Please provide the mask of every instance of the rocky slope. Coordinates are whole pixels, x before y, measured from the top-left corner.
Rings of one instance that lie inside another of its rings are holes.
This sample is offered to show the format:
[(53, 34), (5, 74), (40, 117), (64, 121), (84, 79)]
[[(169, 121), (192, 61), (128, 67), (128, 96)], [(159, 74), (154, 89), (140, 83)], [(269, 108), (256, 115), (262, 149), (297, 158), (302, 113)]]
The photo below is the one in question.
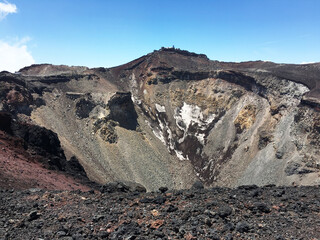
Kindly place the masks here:
[(1, 123), (0, 130), (0, 145), (1, 149), (0, 160), (0, 189), (20, 189), (37, 188), (55, 190), (53, 189), (68, 190), (89, 190), (98, 186), (88, 179), (84, 170), (75, 157), (71, 158), (68, 162), (66, 159), (56, 134), (49, 130), (35, 125), (30, 125), (13, 118), (12, 115), (5, 113), (0, 113), (0, 119)]
[(142, 183), (148, 190), (154, 190), (162, 186), (175, 189), (188, 188), (199, 178), (206, 186), (224, 186), (233, 187), (245, 184), (316, 185), (320, 183), (319, 171), (320, 167), (320, 107), (319, 88), (320, 64), (293, 65), (264, 62), (225, 63), (210, 60), (205, 56), (177, 49), (163, 48), (124, 65), (113, 68), (90, 69), (83, 67), (54, 66), (46, 64), (27, 67), (14, 74), (4, 72), (0, 73), (0, 82), (1, 111), (10, 113), (20, 121), (46, 128), (57, 134), (66, 159), (77, 158), (91, 180), (102, 183), (118, 180)]
[(160, 188), (161, 192), (143, 193), (136, 191), (130, 191), (122, 185), (109, 185), (108, 192), (54, 191), (45, 191), (38, 189), (33, 189), (22, 191), (0, 191), (0, 239), (63, 239), (67, 240), (94, 239), (195, 239), (223, 239), (227, 240), (238, 239), (305, 239), (316, 240), (320, 238), (320, 195), (319, 186), (297, 187), (284, 187), (266, 186), (260, 188), (256, 186), (245, 186), (234, 189), (219, 188), (203, 189), (201, 184), (197, 183), (192, 189), (181, 191), (183, 190), (166, 191), (166, 188)]

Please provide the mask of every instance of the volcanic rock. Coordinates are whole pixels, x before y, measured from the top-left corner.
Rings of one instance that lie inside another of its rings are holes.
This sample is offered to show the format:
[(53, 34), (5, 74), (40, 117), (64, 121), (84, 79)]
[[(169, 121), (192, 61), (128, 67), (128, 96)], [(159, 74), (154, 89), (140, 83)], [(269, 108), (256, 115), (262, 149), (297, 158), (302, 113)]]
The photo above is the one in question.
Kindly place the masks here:
[[(149, 191), (157, 191), (162, 185), (172, 189), (190, 188), (197, 180), (207, 187), (219, 186), (232, 187), (243, 185), (319, 185), (320, 158), (319, 117), (319, 63), (298, 65), (292, 64), (281, 64), (259, 61), (238, 63), (211, 61), (204, 55), (173, 48), (162, 48), (126, 64), (111, 68), (95, 68), (59, 66), (43, 64), (26, 67), (15, 74), (4, 72), (0, 73), (0, 90), (1, 130), (18, 139), (28, 153), (43, 157), (40, 162), (48, 168), (70, 172), (73, 167), (82, 176), (86, 175), (89, 179), (103, 185), (112, 182), (139, 182)], [(73, 164), (74, 155), (83, 169)], [(259, 198), (259, 193), (249, 192)], [(68, 166), (66, 158), (72, 160)]]

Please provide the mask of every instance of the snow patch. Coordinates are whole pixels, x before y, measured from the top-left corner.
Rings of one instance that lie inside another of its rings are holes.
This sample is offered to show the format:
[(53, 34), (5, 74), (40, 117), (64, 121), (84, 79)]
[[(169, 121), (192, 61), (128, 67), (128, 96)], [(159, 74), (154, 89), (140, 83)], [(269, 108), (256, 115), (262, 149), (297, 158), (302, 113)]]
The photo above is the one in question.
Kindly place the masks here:
[(131, 97), (133, 102), (137, 104), (141, 104), (141, 100), (137, 99), (136, 100), (134, 96), (138, 96), (138, 84), (136, 80), (135, 74), (133, 72), (132, 74), (129, 78), (130, 82), (129, 80), (129, 85), (131, 89)]
[(99, 111), (98, 118), (99, 119), (101, 119), (106, 117), (107, 115), (101, 111), (100, 113)]
[(174, 150), (176, 154), (176, 155), (181, 161), (185, 160), (189, 160), (189, 159), (184, 157), (182, 152), (177, 150)]
[(295, 84), (297, 85), (296, 88), (299, 93), (301, 93), (301, 96), (307, 92), (311, 90), (310, 89), (302, 84)]
[(159, 140), (165, 144), (166, 144), (164, 137), (161, 131), (157, 128), (152, 130), (154, 134)]
[[(200, 120), (203, 119), (203, 115), (201, 111), (200, 107), (199, 107), (195, 105), (189, 105), (184, 102), (184, 103), (181, 109), (176, 109), (175, 120), (176, 118), (177, 125), (181, 130), (185, 130), (187, 131), (191, 123), (196, 123), (200, 124), (201, 123)], [(183, 122), (185, 127), (184, 127), (179, 124), (177, 124)]]
[(133, 103), (135, 103), (139, 105), (141, 104), (141, 100), (137, 99), (132, 95), (131, 94), (131, 99)]
[(198, 133), (200, 134), (196, 134), (197, 139), (198, 139), (201, 144), (204, 144), (205, 138), (204, 140), (205, 134), (203, 133)]
[(164, 127), (164, 125), (159, 119), (158, 114), (157, 116), (159, 124), (161, 130), (163, 131)]
[[(183, 107), (182, 105), (181, 109), (177, 108), (175, 112), (174, 118), (175, 118), (178, 128), (184, 131), (184, 136), (180, 139), (177, 142), (182, 143), (187, 135), (190, 125), (197, 124), (199, 129), (203, 131), (207, 129), (209, 124), (214, 121), (215, 117), (216, 117), (215, 114), (210, 114), (206, 119), (204, 116), (201, 110), (201, 108), (195, 105), (190, 105), (184, 102)], [(203, 144), (205, 135), (203, 134), (197, 134), (196, 137), (198, 138), (199, 142)]]
[[(175, 111), (174, 118), (179, 129), (183, 130), (183, 137), (177, 140), (179, 144), (180, 143), (184, 142), (186, 137), (191, 134), (195, 136), (202, 145), (206, 144), (205, 143), (205, 134), (203, 131), (207, 130), (209, 125), (215, 120), (216, 114), (210, 114), (205, 116), (200, 107), (196, 105), (190, 105), (184, 102), (182, 108), (176, 108)], [(156, 118), (158, 123), (158, 127), (152, 126), (149, 122), (148, 124), (152, 130), (155, 136), (165, 144), (170, 152), (174, 151), (179, 160), (189, 160), (188, 156), (184, 156), (183, 151), (177, 150), (175, 146), (175, 142), (173, 138), (173, 134), (168, 123), (165, 119), (161, 120), (159, 117), (158, 113), (162, 113), (166, 112), (165, 106), (156, 103), (155, 105), (156, 111), (157, 109)], [(199, 130), (194, 133), (189, 133), (188, 131), (191, 126), (194, 126)], [(201, 154), (199, 148), (198, 154)]]
[(206, 120), (201, 110), (201, 108), (195, 105), (190, 105), (184, 102), (184, 103), (181, 109), (177, 108), (175, 114), (174, 118), (176, 119), (177, 126), (182, 130), (183, 130), (187, 131), (190, 125), (196, 123), (203, 130), (207, 129), (207, 125), (211, 123), (215, 118), (215, 114), (210, 114)]
[(172, 142), (173, 138), (172, 137), (172, 132), (168, 125), (167, 124), (166, 122), (168, 136), (169, 150), (174, 150), (174, 146)]
[(155, 104), (155, 106), (158, 112), (166, 112), (165, 107), (166, 106), (162, 106), (158, 104)]

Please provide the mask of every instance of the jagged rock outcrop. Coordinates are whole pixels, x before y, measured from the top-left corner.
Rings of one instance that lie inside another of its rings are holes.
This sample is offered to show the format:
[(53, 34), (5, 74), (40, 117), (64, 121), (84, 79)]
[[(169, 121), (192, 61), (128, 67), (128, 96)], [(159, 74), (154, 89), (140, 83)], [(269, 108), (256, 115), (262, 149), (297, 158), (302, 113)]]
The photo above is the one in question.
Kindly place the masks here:
[[(150, 191), (164, 185), (170, 188), (181, 188), (190, 187), (198, 178), (207, 186), (221, 185), (226, 186), (235, 186), (245, 184), (255, 184), (259, 185), (272, 184), (284, 185), (299, 184), (304, 185), (319, 184), (320, 157), (319, 126), (320, 113), (319, 108), (319, 84), (320, 64), (290, 65), (259, 61), (255, 62), (231, 63), (211, 61), (204, 55), (171, 48), (163, 48), (124, 65), (108, 69), (100, 68), (94, 69), (46, 65), (38, 65), (25, 68), (17, 74), (1, 73), (0, 80), (6, 84), (1, 89), (2, 110), (9, 111), (19, 118), (47, 128), (57, 133), (67, 158), (75, 156), (84, 168), (90, 179), (102, 183), (120, 181), (139, 182)], [(22, 106), (27, 107), (29, 111), (22, 111)]]
[(71, 190), (80, 189), (87, 190), (98, 187), (96, 183), (91, 182), (88, 178), (85, 171), (82, 166), (76, 158), (72, 157), (67, 161), (56, 133), (42, 127), (24, 122), (18, 119), (10, 113), (0, 112), (0, 177), (0, 189), (18, 189), (35, 188), (67, 190)]
[(116, 94), (112, 96), (107, 105), (110, 111), (109, 115), (106, 117), (109, 119), (118, 122), (120, 127), (122, 127), (131, 130), (136, 130), (138, 124), (137, 120), (138, 116), (135, 110), (134, 105), (131, 98), (131, 93), (125, 93), (117, 92)]
[(67, 162), (59, 141), (57, 134), (45, 128), (35, 125), (25, 123), (13, 118), (11, 114), (0, 112), (1, 130), (18, 139), (22, 142), (24, 148), (29, 151), (36, 152), (36, 154), (42, 156), (39, 160), (43, 163), (46, 168), (53, 169), (63, 170), (64, 172)]

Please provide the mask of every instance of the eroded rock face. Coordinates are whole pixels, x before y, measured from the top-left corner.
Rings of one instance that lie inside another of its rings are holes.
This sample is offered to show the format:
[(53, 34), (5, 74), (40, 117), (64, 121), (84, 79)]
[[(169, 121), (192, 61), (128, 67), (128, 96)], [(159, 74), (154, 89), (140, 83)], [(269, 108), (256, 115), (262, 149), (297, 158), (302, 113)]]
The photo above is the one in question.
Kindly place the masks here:
[(1, 81), (0, 90), (0, 111), (4, 111), (9, 112), (14, 114), (18, 113), (22, 113), (28, 115), (29, 115), (32, 110), (29, 106), (33, 104), (34, 100), (30, 92), (27, 88), (25, 82), (20, 78), (16, 78), (10, 73), (3, 72), (0, 76), (0, 83)]
[(90, 113), (95, 106), (95, 104), (91, 101), (90, 97), (89, 99), (85, 99), (81, 98), (76, 104), (76, 115), (80, 118), (88, 118)]
[(135, 110), (134, 105), (131, 98), (131, 93), (125, 93), (117, 92), (116, 94), (112, 96), (107, 105), (110, 111), (109, 116), (108, 114), (108, 119), (118, 122), (120, 127), (122, 127), (131, 130), (136, 130), (138, 124), (137, 120), (138, 116)]
[(35, 125), (27, 124), (19, 121), (13, 118), (11, 114), (1, 113), (0, 118), (2, 126), (1, 129), (7, 133), (23, 141), (24, 148), (29, 150), (34, 151), (39, 155), (43, 157), (41, 162), (48, 168), (58, 169), (61, 170), (65, 170), (66, 160), (65, 156), (61, 147), (57, 134), (45, 128)]
[(117, 143), (118, 137), (116, 129), (117, 126), (124, 128), (128, 130), (136, 130), (138, 126), (138, 122), (137, 120), (138, 116), (135, 110), (135, 108), (131, 98), (131, 93), (127, 93), (117, 92), (112, 96), (108, 102), (107, 107), (109, 113), (105, 118), (100, 118), (94, 122), (94, 131), (100, 133), (100, 137), (104, 140), (109, 143)]
[[(194, 65), (178, 64), (186, 61), (185, 56), (180, 56), (179, 61), (174, 50), (157, 52), (150, 56), (130, 73), (125, 76), (128, 82), (136, 103), (142, 110), (152, 131), (167, 148), (169, 153), (177, 156), (180, 160), (191, 162), (196, 174), (201, 180), (209, 185), (214, 184), (232, 186), (240, 184), (289, 184), (296, 181), (302, 183), (301, 178), (307, 178), (315, 184), (319, 183), (319, 176), (314, 172), (319, 172), (319, 165), (313, 169), (302, 167), (302, 165), (315, 166), (314, 160), (305, 157), (311, 150), (314, 157), (319, 158), (319, 154), (314, 151), (318, 147), (305, 147), (317, 144), (317, 136), (308, 133), (297, 132), (301, 123), (310, 126), (315, 126), (319, 112), (317, 108), (307, 107), (301, 99), (310, 89), (299, 83), (304, 82), (307, 86), (312, 87), (311, 82), (316, 81), (312, 74), (312, 79), (290, 81), (284, 78), (292, 76), (293, 66), (274, 70), (274, 66), (257, 66), (268, 70), (255, 68), (253, 63), (250, 68), (223, 64), (226, 69), (221, 69), (220, 63), (212, 62), (203, 63), (204, 59), (196, 55), (190, 61)], [(304, 170), (296, 171), (288, 177), (283, 176), (290, 162), (304, 162), (301, 166)], [(300, 116), (298, 125), (294, 120), (296, 114), (300, 115), (309, 113), (307, 118)], [(234, 66), (238, 71), (230, 70)]]
[[(22, 70), (19, 76), (5, 74), (6, 87), (1, 99), (4, 109), (10, 108), (19, 117), (45, 127), (57, 133), (67, 157), (76, 156), (91, 179), (101, 183), (120, 181), (139, 182), (150, 191), (164, 185), (170, 188), (189, 188), (198, 178), (207, 186), (221, 185), (230, 187), (245, 184), (255, 184), (259, 185), (272, 184), (286, 185), (295, 184), (319, 184), (320, 152), (319, 128), (320, 117), (318, 91), (319, 64), (301, 65), (280, 65), (268, 62), (222, 63), (209, 60), (206, 56), (170, 48), (159, 50), (121, 66), (109, 69), (69, 68), (65, 66), (39, 65)], [(22, 111), (16, 110), (26, 102), (32, 117)], [(14, 98), (17, 105), (10, 104)], [(20, 88), (14, 88), (13, 84), (18, 84)], [(20, 101), (22, 95), (27, 101)]]

